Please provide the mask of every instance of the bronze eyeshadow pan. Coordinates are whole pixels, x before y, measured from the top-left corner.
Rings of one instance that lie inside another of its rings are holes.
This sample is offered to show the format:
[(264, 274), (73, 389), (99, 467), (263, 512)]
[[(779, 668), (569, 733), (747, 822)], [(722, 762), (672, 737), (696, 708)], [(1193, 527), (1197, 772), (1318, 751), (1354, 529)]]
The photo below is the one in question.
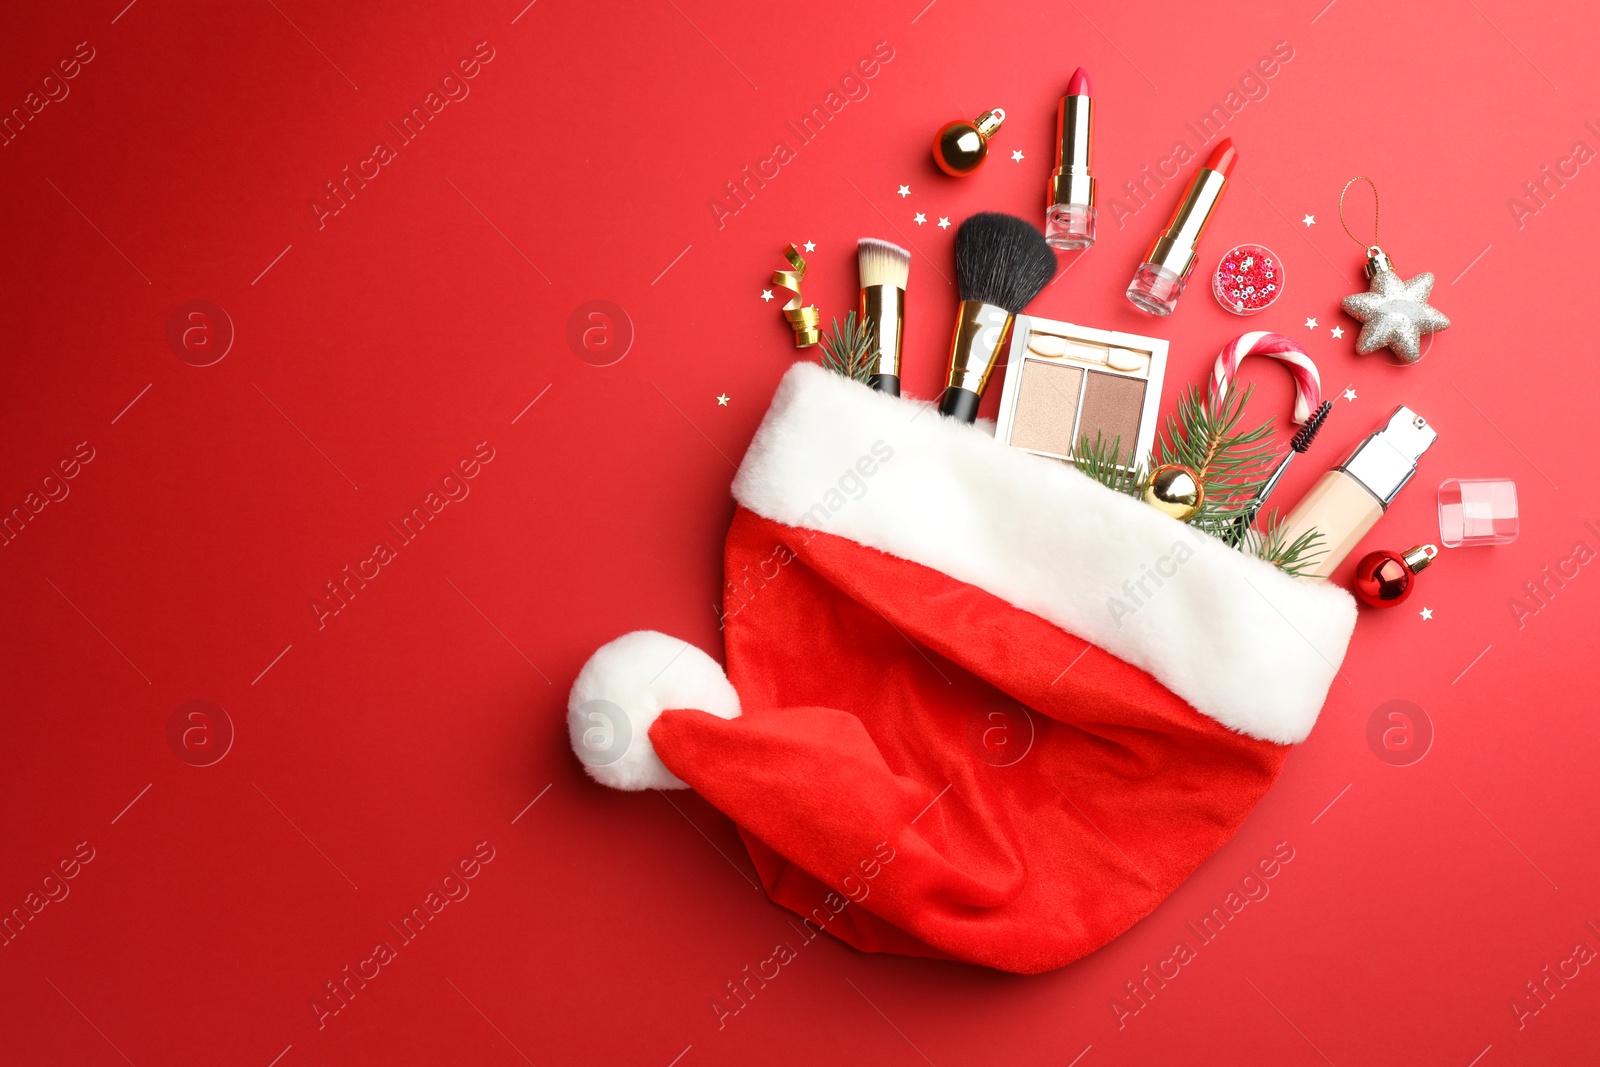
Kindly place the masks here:
[(1031, 316), (1018, 316), (1014, 327), (996, 430), (997, 440), (1037, 454), (1068, 461), (1084, 440), (1118, 444), (1119, 461), (1125, 466), (1148, 464), (1154, 441), (1168, 346), (1165, 340), (1124, 333), (1098, 330)]

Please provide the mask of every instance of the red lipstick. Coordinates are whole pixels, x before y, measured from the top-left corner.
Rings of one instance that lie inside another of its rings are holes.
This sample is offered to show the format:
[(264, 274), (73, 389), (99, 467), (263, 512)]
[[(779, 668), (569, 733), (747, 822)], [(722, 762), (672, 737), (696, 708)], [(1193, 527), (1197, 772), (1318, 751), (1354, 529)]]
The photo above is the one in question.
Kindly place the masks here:
[(1048, 187), (1045, 235), (1048, 245), (1059, 250), (1082, 250), (1092, 246), (1095, 239), (1095, 180), (1091, 172), (1093, 141), (1093, 106), (1091, 82), (1085, 68), (1079, 67), (1070, 78), (1066, 92), (1058, 104), (1056, 165)]
[(1151, 245), (1126, 292), (1128, 299), (1136, 306), (1150, 314), (1160, 316), (1171, 314), (1197, 260), (1198, 246), (1226, 187), (1228, 178), (1239, 156), (1230, 137), (1218, 143), (1204, 165), (1197, 170), (1164, 229)]
[(1219, 172), (1225, 178), (1229, 177), (1238, 157), (1238, 153), (1230, 138), (1226, 138), (1216, 146), (1205, 164), (1205, 168)]

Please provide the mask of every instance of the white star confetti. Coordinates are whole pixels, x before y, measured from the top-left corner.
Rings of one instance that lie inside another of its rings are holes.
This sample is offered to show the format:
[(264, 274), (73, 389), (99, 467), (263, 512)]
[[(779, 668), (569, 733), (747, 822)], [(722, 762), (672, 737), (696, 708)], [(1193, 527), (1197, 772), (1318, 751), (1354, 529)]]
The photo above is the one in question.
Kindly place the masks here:
[(1431, 608), (1423, 607), (1419, 613), (1424, 622), (1433, 619), (1433, 613)]
[(924, 213), (919, 212), (915, 214), (913, 221), (919, 226), (923, 224), (927, 221), (926, 216)]
[(771, 289), (762, 290), (761, 299), (766, 302), (770, 302), (774, 297)]
[(1308, 214), (1303, 217), (1303, 224), (1308, 228), (1316, 223), (1315, 215)]
[(1342, 327), (1335, 326), (1330, 331), (1330, 336), (1335, 339), (1341, 339), (1344, 333)]
[(1357, 394), (1353, 387), (1345, 389), (1342, 395), (1347, 402), (1354, 402), (1357, 398)]
[(908, 185), (901, 184), (898, 188), (898, 195), (903, 198), (910, 196), (910, 189)]
[(1318, 325), (1317, 319), (1313, 317), (1307, 319), (1304, 324), (1307, 329), (1316, 329)]
[(951, 224), (948, 217), (940, 217), (937, 224), (940, 229), (948, 229)]
[(1016, 162), (1021, 162), (1024, 158), (1024, 153), (1020, 150), (1014, 150), (1012, 153), (1012, 159)]
[(806, 252), (814, 252), (816, 248), (815, 242), (807, 241), (803, 247)]
[(725, 393), (719, 395), (715, 398), (717, 402), (718, 406), (727, 406), (730, 399)]

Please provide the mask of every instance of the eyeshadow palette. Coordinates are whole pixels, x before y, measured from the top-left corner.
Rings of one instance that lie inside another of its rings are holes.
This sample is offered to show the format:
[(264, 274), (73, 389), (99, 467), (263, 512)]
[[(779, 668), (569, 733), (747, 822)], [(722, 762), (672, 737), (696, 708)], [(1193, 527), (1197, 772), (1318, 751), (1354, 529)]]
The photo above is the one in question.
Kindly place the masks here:
[(997, 440), (1036, 454), (1069, 461), (1082, 439), (1117, 442), (1121, 466), (1148, 464), (1154, 442), (1168, 343), (1161, 339), (1085, 327), (1021, 314), (1015, 320), (996, 430)]

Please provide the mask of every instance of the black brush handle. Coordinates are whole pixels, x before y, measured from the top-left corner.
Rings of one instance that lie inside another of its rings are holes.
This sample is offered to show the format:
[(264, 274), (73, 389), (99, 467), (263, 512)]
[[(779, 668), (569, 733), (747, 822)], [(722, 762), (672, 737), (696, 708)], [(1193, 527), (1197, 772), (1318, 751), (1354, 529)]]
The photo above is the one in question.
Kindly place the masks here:
[(901, 395), (900, 384), (900, 376), (894, 375), (873, 374), (869, 379), (869, 385), (875, 390), (897, 397)]
[(941, 400), (939, 408), (941, 414), (967, 424), (975, 423), (981, 399), (980, 395), (969, 390), (951, 387), (947, 388)]

